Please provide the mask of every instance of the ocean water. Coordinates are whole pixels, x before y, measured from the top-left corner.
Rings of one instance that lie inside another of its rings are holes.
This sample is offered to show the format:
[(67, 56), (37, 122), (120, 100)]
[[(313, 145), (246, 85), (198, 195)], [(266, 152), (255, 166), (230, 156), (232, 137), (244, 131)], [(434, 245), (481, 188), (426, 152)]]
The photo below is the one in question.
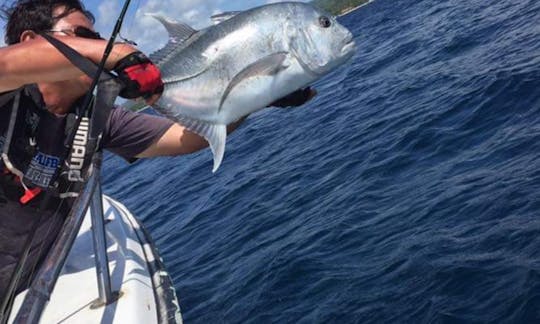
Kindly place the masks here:
[(155, 240), (176, 286), (185, 323), (540, 323), (540, 0), (511, 0), (489, 1), (377, 0), (339, 19), (355, 34), (359, 50), (352, 63), (315, 84), (320, 94), (304, 107), (289, 110), (269, 109), (251, 116), (228, 140), (224, 162), (216, 174), (211, 174), (212, 156), (208, 149), (190, 156), (140, 161), (130, 166), (118, 158), (107, 156), (104, 175), (105, 192), (124, 203), (145, 224)]

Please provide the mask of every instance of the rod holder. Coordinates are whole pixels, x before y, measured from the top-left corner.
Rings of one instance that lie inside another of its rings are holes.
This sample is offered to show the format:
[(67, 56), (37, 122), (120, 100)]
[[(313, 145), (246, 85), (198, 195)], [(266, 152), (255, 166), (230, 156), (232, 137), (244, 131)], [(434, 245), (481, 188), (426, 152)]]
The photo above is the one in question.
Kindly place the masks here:
[[(90, 205), (93, 238), (93, 242), (99, 295), (99, 304), (107, 305), (117, 299), (113, 294), (111, 287), (109, 264), (107, 252), (107, 245), (103, 211), (101, 183), (98, 182), (94, 191)], [(94, 166), (99, 175), (101, 159)]]

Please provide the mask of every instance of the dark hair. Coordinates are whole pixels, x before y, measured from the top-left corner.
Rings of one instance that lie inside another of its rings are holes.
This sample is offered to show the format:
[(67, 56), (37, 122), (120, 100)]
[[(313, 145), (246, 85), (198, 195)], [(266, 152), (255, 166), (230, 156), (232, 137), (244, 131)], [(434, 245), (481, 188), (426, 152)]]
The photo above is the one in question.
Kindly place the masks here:
[[(5, 5), (1, 7), (2, 16), (7, 22), (5, 28), (5, 43), (9, 45), (18, 43), (23, 32), (27, 30), (31, 30), (37, 33), (43, 32), (52, 29), (56, 22), (74, 11), (81, 11), (93, 24), (95, 21), (94, 17), (90, 12), (86, 10), (80, 0), (15, 0), (10, 7)], [(64, 6), (65, 10), (59, 15), (53, 16), (54, 10), (60, 6)]]

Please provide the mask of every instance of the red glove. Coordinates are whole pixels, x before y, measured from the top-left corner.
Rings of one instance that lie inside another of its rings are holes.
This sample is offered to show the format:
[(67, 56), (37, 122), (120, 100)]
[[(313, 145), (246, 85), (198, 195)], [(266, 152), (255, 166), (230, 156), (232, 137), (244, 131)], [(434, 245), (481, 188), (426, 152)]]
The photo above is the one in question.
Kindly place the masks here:
[(120, 81), (123, 83), (124, 87), (120, 92), (120, 96), (127, 99), (134, 99), (140, 97), (147, 99), (156, 94), (161, 94), (165, 90), (159, 69), (141, 52), (134, 52), (125, 57), (118, 62), (114, 68), (114, 70), (117, 74)]

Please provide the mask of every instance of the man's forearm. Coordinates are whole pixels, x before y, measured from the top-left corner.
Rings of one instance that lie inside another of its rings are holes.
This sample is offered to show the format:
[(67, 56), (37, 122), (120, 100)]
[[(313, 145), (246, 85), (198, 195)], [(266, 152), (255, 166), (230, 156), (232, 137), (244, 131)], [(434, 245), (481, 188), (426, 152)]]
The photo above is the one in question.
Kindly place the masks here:
[[(82, 73), (78, 68), (71, 64), (69, 60), (47, 41), (43, 38), (38, 36), (34, 39), (6, 47), (0, 48), (0, 93), (15, 89), (27, 84), (43, 82), (51, 82), (67, 80), (79, 77)], [(92, 40), (75, 37), (62, 37), (60, 40), (97, 64), (101, 59), (107, 42), (103, 40)], [(106, 67), (108, 69), (112, 69), (115, 63), (121, 58), (136, 50), (130, 46), (122, 44), (117, 44), (114, 48)]]
[[(172, 125), (167, 132), (155, 143), (136, 157), (143, 158), (161, 156), (173, 156), (193, 153), (206, 148), (209, 146), (208, 142), (201, 136), (188, 130), (180, 124), (177, 123)], [(246, 116), (235, 122), (228, 125), (227, 128), (227, 133), (229, 134), (238, 128), (245, 120), (248, 117)]]
[[(210, 144), (201, 136), (188, 130), (183, 126), (179, 124), (174, 124), (159, 140), (137, 157), (151, 157), (167, 155), (175, 155), (190, 154), (205, 148)], [(298, 106), (303, 104), (313, 98), (318, 92), (310, 87), (296, 91), (285, 97), (273, 103), (272, 106), (286, 107), (293, 106)], [(229, 134), (233, 132), (249, 117), (245, 116), (227, 126), (227, 133)]]

